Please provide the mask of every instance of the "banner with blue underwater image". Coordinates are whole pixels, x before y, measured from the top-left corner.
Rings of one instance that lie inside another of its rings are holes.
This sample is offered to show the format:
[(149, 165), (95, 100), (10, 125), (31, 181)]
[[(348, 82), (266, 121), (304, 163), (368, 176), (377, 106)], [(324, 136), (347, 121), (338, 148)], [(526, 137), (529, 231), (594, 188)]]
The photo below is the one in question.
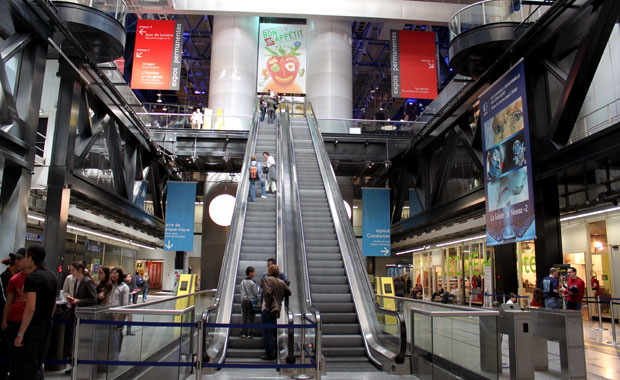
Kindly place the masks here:
[(193, 251), (194, 221), (196, 190), (196, 182), (168, 182), (165, 224), (164, 249), (174, 251)]
[(535, 220), (531, 154), (524, 69), (522, 60), (491, 86), (479, 97), (480, 105), (480, 119), (482, 130), (483, 151), (485, 175), (487, 246), (535, 239)]
[(390, 245), (391, 241), (390, 230), (390, 189), (386, 188), (363, 188), (362, 193), (363, 243), (362, 252), (364, 256), (390, 256)]

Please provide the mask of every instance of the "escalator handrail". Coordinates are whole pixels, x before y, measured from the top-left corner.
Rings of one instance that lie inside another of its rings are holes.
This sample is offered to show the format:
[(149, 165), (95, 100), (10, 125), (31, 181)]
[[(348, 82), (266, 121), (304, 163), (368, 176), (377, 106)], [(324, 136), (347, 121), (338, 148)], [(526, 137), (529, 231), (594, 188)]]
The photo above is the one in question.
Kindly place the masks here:
[[(374, 309), (372, 312), (386, 314), (393, 316), (397, 319), (399, 336), (399, 351), (394, 356), (394, 360), (398, 363), (404, 362), (407, 345), (405, 318), (402, 313), (381, 307), (377, 301), (367, 276), (361, 274), (366, 272), (357, 241), (353, 241), (354, 233), (343, 205), (343, 201), (334, 172), (321, 136), (317, 119), (310, 102), (306, 102), (305, 109), (312, 140), (314, 145), (328, 200), (333, 202), (332, 215), (345, 266), (346, 272), (354, 295), (356, 290), (361, 290), (372, 304)], [(374, 350), (386, 357), (390, 357), (390, 351), (383, 347), (376, 341), (367, 342), (364, 334), (365, 344), (370, 344)], [(364, 313), (370, 328), (377, 329), (377, 320), (375, 316)], [(355, 282), (362, 287), (355, 290), (350, 278), (355, 276)], [(369, 356), (378, 364), (382, 365), (376, 358), (372, 357), (369, 350)], [(357, 270), (352, 270), (347, 262), (353, 265)]]
[[(257, 104), (254, 110), (247, 141), (242, 168), (236, 194), (236, 199), (227, 242), (220, 272), (216, 296), (213, 304), (203, 312), (203, 319), (209, 322), (209, 314), (216, 313), (216, 323), (230, 323), (233, 302), (241, 248), (242, 237), (247, 207), (249, 187), (249, 159), (253, 154), (256, 144), (258, 132), (258, 114), (259, 108)], [(204, 351), (205, 356), (217, 363), (222, 363), (225, 359), (228, 341), (229, 328), (215, 328), (214, 337), (211, 345)]]
[[(312, 304), (310, 284), (309, 273), (307, 262), (307, 256), (304, 232), (303, 227), (303, 218), (301, 210), (301, 204), (298, 186), (292, 186), (292, 190), (297, 203), (299, 206), (296, 210), (296, 216), (293, 221), (297, 223), (299, 234), (297, 242), (297, 249), (301, 254), (302, 271), (301, 272), (303, 276), (302, 282), (304, 286), (304, 297), (306, 313), (310, 313), (315, 323), (319, 323), (321, 319), (320, 317), (320, 313)], [(294, 104), (287, 101), (283, 101), (287, 106), (286, 116), (289, 124), (284, 129), (287, 134), (287, 140), (290, 146), (292, 170), (292, 182), (295, 184), (299, 184), (297, 173), (296, 155), (293, 141), (292, 130), (290, 126), (290, 119), (289, 104), (294, 107)]]

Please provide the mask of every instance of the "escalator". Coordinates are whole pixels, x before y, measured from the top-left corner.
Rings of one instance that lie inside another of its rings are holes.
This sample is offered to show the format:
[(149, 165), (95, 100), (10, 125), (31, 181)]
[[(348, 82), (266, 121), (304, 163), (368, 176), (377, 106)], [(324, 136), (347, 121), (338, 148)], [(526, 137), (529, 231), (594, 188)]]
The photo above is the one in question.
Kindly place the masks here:
[[(240, 283), (246, 277), (245, 272), (246, 268), (250, 266), (255, 268), (255, 282), (259, 282), (262, 275), (266, 270), (266, 263), (268, 259), (277, 257), (276, 242), (276, 194), (261, 194), (261, 187), (257, 181), (256, 186), (256, 202), (248, 202), (245, 219), (235, 285), (234, 301), (232, 311), (231, 323), (236, 324), (242, 323), (241, 312), (241, 296)], [(262, 338), (262, 332), (261, 328), (256, 328), (253, 339), (240, 338), (240, 329), (234, 328), (229, 331), (228, 348), (225, 363), (236, 363), (241, 362), (245, 363), (260, 362), (260, 356), (264, 354), (264, 348)], [(252, 155), (256, 156), (258, 162), (264, 163), (263, 151), (269, 152), (278, 161), (277, 148), (276, 125), (262, 122), (258, 125), (257, 140)], [(256, 313), (255, 324), (260, 323), (260, 313)], [(268, 198), (261, 198), (264, 195)]]
[[(275, 257), (278, 263), (282, 262), (282, 230), (280, 212), (282, 199), (278, 194), (265, 194), (266, 198), (261, 197), (261, 185), (256, 182), (256, 202), (251, 202), (248, 195), (250, 190), (249, 171), (250, 156), (256, 156), (259, 162), (264, 163), (263, 151), (268, 151), (278, 161), (277, 125), (258, 121), (258, 115), (255, 111), (248, 137), (244, 159), (237, 190), (234, 213), (232, 218), (226, 247), (222, 263), (214, 304), (204, 311), (202, 317), (203, 321), (210, 324), (241, 324), (240, 282), (246, 277), (245, 271), (248, 266), (254, 266), (256, 275), (255, 280), (258, 282), (265, 271), (267, 259)], [(255, 321), (256, 328), (253, 339), (240, 338), (240, 328), (230, 328), (224, 327), (206, 328), (203, 334), (206, 349), (203, 353), (203, 360), (211, 365), (255, 364), (260, 362), (260, 356), (264, 354), (264, 349), (260, 324), (260, 313), (256, 313)], [(281, 353), (287, 355), (289, 350), (287, 336), (284, 336)], [(277, 323), (287, 323), (289, 314), (288, 310)], [(210, 367), (205, 370), (212, 373), (217, 367)]]
[[(306, 117), (291, 118), (290, 125), (292, 140), (302, 229), (311, 303), (321, 314), (322, 326), (322, 351), (327, 363), (327, 371), (374, 371), (375, 367), (391, 373), (409, 373), (408, 365), (404, 364), (406, 352), (406, 331), (402, 314), (379, 307), (374, 296), (351, 224), (348, 219), (338, 185), (327, 154), (310, 104), (306, 104)], [(394, 324), (387, 328), (378, 321), (393, 320)], [(393, 318), (383, 318), (388, 315)]]

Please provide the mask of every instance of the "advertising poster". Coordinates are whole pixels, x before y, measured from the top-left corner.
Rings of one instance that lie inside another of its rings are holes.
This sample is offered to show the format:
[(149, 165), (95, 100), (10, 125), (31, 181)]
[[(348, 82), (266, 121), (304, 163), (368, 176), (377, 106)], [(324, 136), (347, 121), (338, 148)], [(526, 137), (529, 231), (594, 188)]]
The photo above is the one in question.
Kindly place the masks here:
[(527, 110), (526, 89), (522, 61), (496, 82), (480, 96), (480, 118), (482, 129), (483, 152), (485, 171), (487, 245), (504, 244), (536, 238), (531, 154)]
[(390, 226), (390, 188), (362, 188), (363, 206), (362, 207), (363, 229), (363, 243), (362, 250), (363, 256), (390, 256), (391, 233)]
[(194, 221), (196, 190), (196, 182), (168, 182), (167, 200), (166, 207), (165, 226), (164, 249), (174, 251), (193, 251)]
[(136, 31), (136, 36), (132, 70), (131, 89), (147, 89), (178, 90), (180, 86), (183, 36), (183, 25), (181, 21), (167, 20), (138, 20)]
[(261, 23), (259, 31), (259, 52), (258, 61), (257, 92), (275, 91), (281, 94), (306, 94), (306, 25), (282, 24)]
[(435, 34), (431, 32), (400, 30), (390, 30), (390, 57), (392, 97), (399, 98), (435, 99), (437, 95), (436, 47), (435, 42)]

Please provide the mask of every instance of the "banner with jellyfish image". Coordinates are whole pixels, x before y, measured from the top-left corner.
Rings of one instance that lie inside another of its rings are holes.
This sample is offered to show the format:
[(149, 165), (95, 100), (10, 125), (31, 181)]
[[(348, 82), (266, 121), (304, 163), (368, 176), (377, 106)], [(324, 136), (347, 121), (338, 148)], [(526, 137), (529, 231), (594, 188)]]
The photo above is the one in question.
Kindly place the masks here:
[(486, 212), (487, 246), (536, 239), (531, 155), (523, 62), (520, 62), (497, 81), (480, 96), (480, 120), (482, 128), (483, 150), (485, 174)]

